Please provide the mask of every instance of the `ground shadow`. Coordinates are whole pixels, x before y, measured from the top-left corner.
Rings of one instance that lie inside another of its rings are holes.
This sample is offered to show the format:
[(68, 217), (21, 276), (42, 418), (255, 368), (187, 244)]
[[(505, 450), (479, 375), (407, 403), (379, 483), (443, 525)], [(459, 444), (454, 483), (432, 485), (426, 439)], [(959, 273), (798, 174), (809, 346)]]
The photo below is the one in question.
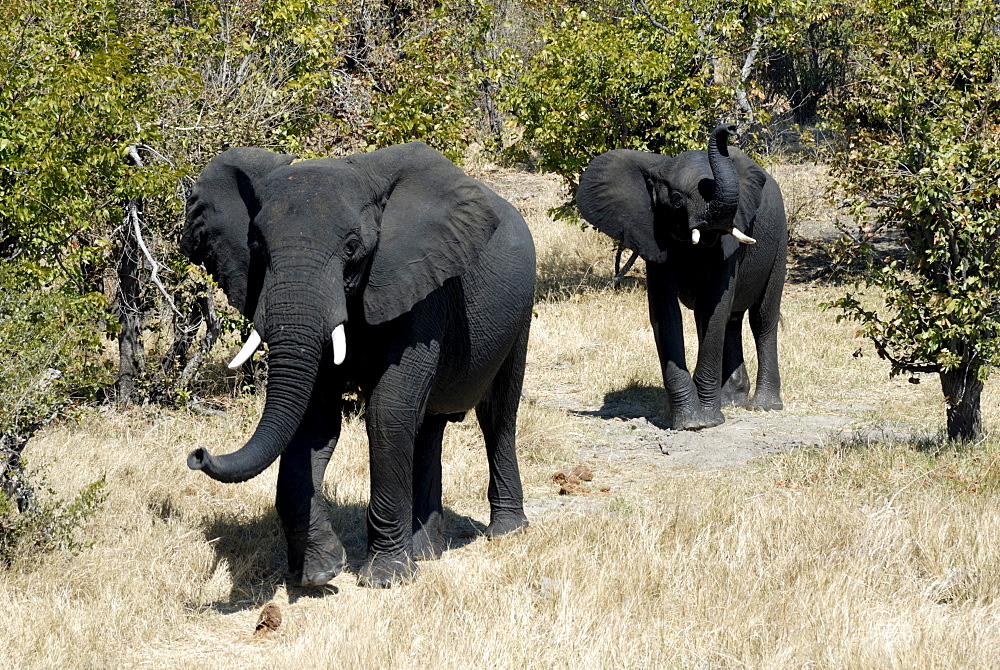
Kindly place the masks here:
[(880, 266), (891, 260), (905, 260), (906, 252), (901, 240), (904, 234), (896, 228), (882, 231), (865, 241), (867, 246), (864, 250), (857, 244), (844, 246), (838, 241), (843, 235), (818, 239), (796, 235), (789, 240), (787, 278), (788, 284), (796, 284), (816, 282), (834, 285), (848, 284), (869, 273), (873, 264)]
[(843, 452), (859, 450), (868, 450), (877, 445), (901, 445), (917, 451), (937, 455), (949, 449), (961, 450), (965, 445), (949, 441), (944, 428), (931, 431), (918, 428), (909, 424), (887, 421), (880, 421), (872, 425), (864, 425), (842, 434), (833, 446)]
[(667, 415), (668, 403), (665, 391), (662, 387), (635, 383), (631, 383), (624, 388), (611, 391), (604, 396), (602, 407), (597, 410), (571, 410), (570, 414), (608, 419), (618, 418), (625, 419), (643, 418), (656, 427), (665, 430), (671, 429), (672, 425)]
[[(209, 575), (220, 569), (230, 572), (232, 584), (228, 597), (206, 604), (191, 604), (192, 607), (208, 607), (225, 614), (259, 608), (273, 599), (279, 588), (285, 586), (291, 604), (302, 598), (322, 597), (339, 592), (336, 586), (301, 588), (288, 582), (285, 538), (277, 512), (272, 508), (265, 513), (251, 517), (234, 512), (224, 512), (204, 519), (202, 529), (205, 538), (216, 553)], [(366, 558), (366, 505), (327, 503), (331, 521), (347, 552), (347, 572), (358, 574)], [(445, 507), (447, 549), (456, 549), (476, 541), (485, 531), (485, 523)], [(178, 515), (178, 511), (169, 500), (152, 503), (149, 508), (164, 520)]]

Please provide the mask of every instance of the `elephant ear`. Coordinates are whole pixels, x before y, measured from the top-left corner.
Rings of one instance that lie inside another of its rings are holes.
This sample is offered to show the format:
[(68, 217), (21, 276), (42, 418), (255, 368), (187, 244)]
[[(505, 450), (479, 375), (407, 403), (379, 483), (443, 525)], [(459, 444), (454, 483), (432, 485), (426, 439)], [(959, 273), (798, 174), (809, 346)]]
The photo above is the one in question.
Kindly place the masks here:
[[(730, 148), (730, 155), (739, 178), (739, 199), (738, 208), (733, 221), (734, 227), (753, 238), (753, 226), (757, 212), (762, 201), (763, 189), (767, 179), (767, 173), (744, 153), (738, 149)], [(741, 245), (733, 236), (728, 234), (721, 237), (724, 256), (728, 259)]]
[(297, 156), (277, 153), (258, 148), (238, 147), (229, 149), (210, 160), (198, 177), (187, 200), (186, 223), (180, 242), (180, 251), (193, 263), (203, 265), (225, 292), (230, 304), (251, 319), (257, 296), (248, 296), (250, 257), (248, 242), (249, 223), (261, 208), (257, 194), (264, 179), (275, 168), (290, 164)]
[(419, 141), (380, 150), (354, 159), (354, 163), (366, 162), (369, 169), (376, 169), (391, 177), (381, 218), (378, 244), (371, 265), (363, 299), (366, 319), (372, 326), (399, 317), (449, 279), (461, 275), (473, 265), (501, 222), (489, 190), (437, 151)]
[(666, 252), (661, 249), (655, 238), (654, 220), (653, 181), (649, 171), (671, 158), (645, 152), (617, 149), (605, 153), (594, 159), (580, 177), (576, 198), (577, 204), (584, 218), (597, 229), (637, 252), (648, 262), (662, 262), (666, 260)]

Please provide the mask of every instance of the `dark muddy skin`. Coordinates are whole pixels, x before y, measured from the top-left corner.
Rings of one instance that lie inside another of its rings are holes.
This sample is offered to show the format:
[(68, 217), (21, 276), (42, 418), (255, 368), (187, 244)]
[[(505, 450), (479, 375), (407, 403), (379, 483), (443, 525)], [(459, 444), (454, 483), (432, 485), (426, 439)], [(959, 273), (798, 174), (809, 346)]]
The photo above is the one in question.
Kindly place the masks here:
[[(388, 587), (413, 578), (418, 558), (438, 558), (445, 547), (441, 483), (441, 443), (445, 426), (475, 407), (484, 438), (489, 466), (490, 538), (527, 527), (514, 439), (534, 293), (535, 259), (533, 242), (523, 219), (512, 206), (423, 143), (411, 143), (349, 158), (300, 161), (255, 149), (232, 149), (213, 160), (199, 178), (192, 195), (182, 249), (193, 262), (204, 262), (238, 309), (251, 318), (270, 350), (266, 405), (254, 435), (241, 450), (216, 457), (199, 448), (189, 456), (189, 466), (222, 481), (246, 481), (280, 458), (276, 504), (288, 542), (289, 570), (295, 583), (308, 586), (325, 585), (345, 567), (345, 551), (330, 523), (321, 491), (326, 467), (341, 432), (342, 393), (359, 390), (364, 398), (371, 467), (371, 497), (368, 515), (368, 558), (358, 578), (365, 586)], [(346, 338), (346, 358), (337, 365), (330, 334), (341, 325)]]
[[(713, 130), (707, 151), (688, 151), (674, 157), (617, 149), (595, 159), (581, 177), (576, 201), (588, 222), (640, 254), (646, 261), (650, 317), (674, 430), (698, 430), (723, 424), (722, 406), (735, 405), (760, 410), (782, 409), (777, 351), (777, 332), (786, 265), (788, 234), (781, 193), (773, 179), (739, 150), (729, 148), (726, 141), (736, 128), (729, 123)], [(685, 360), (681, 304), (694, 311), (699, 343), (696, 366), (692, 375)], [(742, 322), (748, 314), (760, 363), (753, 397), (743, 355)], [(736, 239), (742, 235), (756, 241), (746, 245)]]

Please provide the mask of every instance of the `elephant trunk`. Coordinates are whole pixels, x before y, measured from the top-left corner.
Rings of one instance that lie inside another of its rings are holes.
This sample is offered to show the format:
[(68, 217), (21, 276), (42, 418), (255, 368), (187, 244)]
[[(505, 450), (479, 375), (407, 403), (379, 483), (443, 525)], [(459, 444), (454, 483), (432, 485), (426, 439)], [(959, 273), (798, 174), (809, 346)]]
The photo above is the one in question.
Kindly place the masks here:
[(267, 394), (263, 413), (254, 434), (242, 448), (230, 454), (215, 456), (200, 447), (188, 456), (188, 465), (191, 469), (202, 470), (212, 478), (224, 482), (240, 482), (248, 480), (259, 474), (278, 458), (293, 437), (306, 411), (317, 376), (324, 341), (329, 335), (323, 336), (324, 324), (318, 323), (300, 324), (283, 325), (280, 329), (267, 328), (269, 347)]
[(729, 155), (728, 146), (728, 136), (736, 134), (736, 125), (731, 123), (722, 124), (715, 128), (710, 136), (707, 153), (715, 184), (715, 194), (709, 205), (707, 216), (709, 224), (714, 227), (729, 228), (737, 211), (739, 198), (739, 179)]

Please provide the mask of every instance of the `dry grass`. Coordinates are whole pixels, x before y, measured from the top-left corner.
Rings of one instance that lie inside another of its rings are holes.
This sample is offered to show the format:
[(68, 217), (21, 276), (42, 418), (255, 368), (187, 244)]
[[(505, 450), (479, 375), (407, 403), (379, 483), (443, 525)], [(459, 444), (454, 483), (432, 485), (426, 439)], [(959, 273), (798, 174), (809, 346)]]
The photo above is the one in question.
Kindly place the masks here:
[[(599, 405), (609, 393), (660, 386), (640, 269), (619, 293), (605, 288), (612, 272), (610, 246), (599, 237), (549, 220), (543, 211), (560, 199), (551, 180), (537, 178), (521, 201), (539, 247), (540, 285), (519, 434), (526, 495), (539, 512), (526, 533), (490, 543), (473, 534), (487, 519), (485, 457), (474, 416), (446, 431), (444, 497), (456, 543), (439, 561), (424, 563), (415, 583), (389, 592), (359, 589), (354, 574), (363, 559), (368, 461), (363, 426), (356, 418), (347, 422), (326, 482), (334, 522), (348, 545), (349, 567), (324, 594), (285, 589), (282, 533), (272, 506), (276, 467), (248, 483), (224, 486), (186, 468), (183, 456), (197, 444), (221, 453), (237, 446), (251, 432), (261, 407), (259, 399), (229, 400), (225, 418), (152, 410), (98, 413), (50, 429), (28, 446), (29, 459), (52, 462), (51, 479), (64, 494), (105, 475), (110, 497), (83, 535), (94, 544), (76, 557), (55, 554), (0, 574), (0, 611), (5, 613), (0, 652), (5, 667), (203, 667), (496, 668), (827, 667), (995, 667), (1000, 654), (1000, 442), (994, 437), (961, 450), (897, 444), (795, 452), (733, 470), (636, 476), (621, 463), (610, 495), (559, 498), (549, 475), (581, 461), (588, 431), (569, 409)], [(886, 367), (870, 352), (857, 359), (850, 354), (864, 343), (818, 304), (836, 294), (831, 289), (791, 285), (786, 294), (781, 350), (788, 413), (851, 411), (869, 421), (900, 421), (932, 434), (944, 422), (939, 390), (933, 378), (918, 386), (886, 378)], [(275, 633), (253, 636), (257, 613), (271, 599), (281, 607), (284, 623)], [(986, 422), (995, 425), (1000, 416), (989, 388)]]
[(767, 167), (768, 172), (772, 175), (781, 188), (789, 230), (792, 237), (799, 233), (804, 222), (817, 220), (834, 221), (835, 213), (828, 201), (827, 186), (829, 181), (827, 165), (805, 162), (803, 163), (776, 163)]

